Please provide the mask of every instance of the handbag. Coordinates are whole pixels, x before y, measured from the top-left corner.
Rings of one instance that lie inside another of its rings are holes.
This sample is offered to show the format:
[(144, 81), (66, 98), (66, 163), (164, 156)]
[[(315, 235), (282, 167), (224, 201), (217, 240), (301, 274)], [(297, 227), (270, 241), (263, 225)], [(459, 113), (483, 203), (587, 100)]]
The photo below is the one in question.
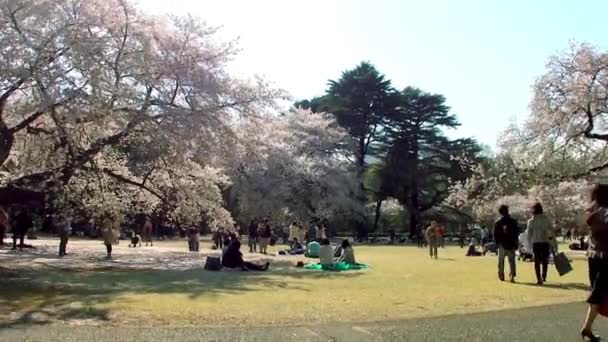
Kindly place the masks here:
[(554, 262), (556, 269), (560, 276), (562, 276), (572, 271), (573, 269), (570, 262), (563, 252), (558, 253), (554, 254)]

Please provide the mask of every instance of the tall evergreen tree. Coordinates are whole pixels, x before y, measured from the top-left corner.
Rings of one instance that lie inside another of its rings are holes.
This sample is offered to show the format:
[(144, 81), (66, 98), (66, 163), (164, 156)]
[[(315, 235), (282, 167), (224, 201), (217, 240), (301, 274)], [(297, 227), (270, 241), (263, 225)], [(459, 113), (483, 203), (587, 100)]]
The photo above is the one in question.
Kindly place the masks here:
[(386, 149), (382, 188), (388, 191), (388, 195), (397, 198), (408, 211), (410, 234), (415, 235), (420, 228), (421, 213), (441, 203), (447, 196), (450, 180), (466, 179), (470, 171), (463, 167), (462, 160), (476, 160), (481, 149), (473, 139), (449, 140), (441, 129), (458, 127), (459, 123), (446, 104), (443, 95), (425, 93), (419, 89), (408, 87), (401, 93), (398, 111), (389, 116), (386, 128)]
[[(316, 112), (327, 112), (334, 115), (339, 125), (345, 128), (353, 140), (355, 163), (361, 192), (354, 194), (362, 205), (367, 201), (367, 191), (364, 178), (369, 157), (378, 156), (378, 145), (383, 139), (384, 131), (383, 126), (386, 122), (386, 118), (393, 113), (399, 102), (399, 92), (393, 88), (390, 81), (369, 62), (363, 62), (351, 70), (344, 71), (338, 80), (330, 80), (326, 95), (295, 103), (295, 106), (310, 109)], [(353, 222), (359, 234), (363, 234), (368, 230), (363, 218), (354, 218)]]
[(340, 125), (346, 128), (354, 141), (355, 149), (356, 164), (360, 175), (364, 172), (366, 164), (366, 158), (377, 154), (374, 148), (376, 143), (380, 142), (383, 131), (383, 125), (387, 117), (393, 113), (399, 101), (399, 94), (392, 86), (390, 81), (369, 62), (363, 62), (353, 69), (345, 71), (338, 80), (329, 80), (329, 87), (324, 96), (299, 102), (295, 104), (304, 108), (309, 108), (316, 112), (323, 111), (333, 114)]

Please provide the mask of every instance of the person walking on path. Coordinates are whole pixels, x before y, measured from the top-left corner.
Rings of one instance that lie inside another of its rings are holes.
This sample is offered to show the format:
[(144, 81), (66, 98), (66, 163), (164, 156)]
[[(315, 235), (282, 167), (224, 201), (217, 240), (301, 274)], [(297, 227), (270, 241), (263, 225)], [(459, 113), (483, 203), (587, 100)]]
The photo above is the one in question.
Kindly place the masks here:
[(59, 249), (59, 256), (62, 257), (67, 255), (66, 250), (68, 240), (72, 230), (71, 226), (71, 222), (67, 216), (63, 214), (59, 214), (56, 219), (54, 224), (58, 232), (60, 240)]
[(25, 208), (21, 208), (15, 219), (15, 224), (13, 234), (13, 250), (17, 249), (17, 240), (21, 240), (19, 246), (21, 250), (24, 246), (24, 239), (26, 234), (29, 229), (33, 227), (33, 222), (32, 218), (29, 214)]
[(592, 332), (593, 323), (599, 312), (600, 305), (608, 303), (608, 185), (602, 184), (594, 187), (591, 193), (592, 206), (589, 210), (589, 215), (587, 219), (587, 223), (590, 228), (590, 234), (588, 254), (589, 279), (592, 287), (591, 293), (587, 300), (589, 305), (585, 321), (581, 332), (581, 336), (588, 341), (600, 341), (599, 337)]
[(430, 255), (431, 259), (432, 258), (438, 259), (438, 226), (436, 221), (432, 221), (431, 224), (426, 230), (425, 236), (427, 241), (429, 245)]
[(494, 233), (495, 242), (498, 248), (498, 276), (501, 281), (505, 281), (504, 264), (504, 260), (506, 256), (509, 262), (510, 274), (510, 281), (515, 283), (516, 271), (516, 266), (515, 251), (518, 245), (519, 230), (518, 225), (516, 220), (510, 216), (508, 206), (502, 205), (498, 210), (501, 217), (495, 224)]
[(528, 239), (532, 246), (534, 257), (534, 264), (537, 281), (537, 285), (542, 286), (547, 279), (548, 263), (552, 245), (556, 248), (553, 227), (548, 217), (544, 214), (542, 205), (539, 203), (535, 203), (532, 208), (533, 217), (529, 220), (527, 225), (528, 233)]

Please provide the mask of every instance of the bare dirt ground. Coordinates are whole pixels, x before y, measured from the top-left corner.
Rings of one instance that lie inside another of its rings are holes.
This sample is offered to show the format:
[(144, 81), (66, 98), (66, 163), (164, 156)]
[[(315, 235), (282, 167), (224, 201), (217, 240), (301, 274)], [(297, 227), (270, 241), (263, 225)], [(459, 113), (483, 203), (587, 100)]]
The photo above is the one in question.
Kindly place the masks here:
[[(64, 257), (58, 257), (58, 238), (42, 238), (34, 240), (29, 240), (25, 243), (35, 247), (13, 250), (6, 246), (0, 249), (0, 267), (11, 269), (33, 269), (42, 268), (93, 270), (113, 268), (122, 269), (161, 270), (180, 270), (203, 269), (206, 256), (220, 256), (221, 252), (217, 250), (212, 250), (209, 242), (202, 242), (200, 252), (189, 252), (187, 242), (183, 240), (155, 241), (153, 247), (145, 247), (145, 243), (140, 247), (135, 248), (129, 247), (129, 241), (123, 240), (117, 245), (113, 245), (112, 260), (105, 260), (106, 249), (101, 240), (77, 239), (70, 239), (67, 249), (68, 255)], [(247, 252), (245, 245), (242, 249), (245, 259), (250, 261), (273, 260), (278, 258), (282, 261), (290, 261), (294, 257), (286, 256), (263, 255)]]

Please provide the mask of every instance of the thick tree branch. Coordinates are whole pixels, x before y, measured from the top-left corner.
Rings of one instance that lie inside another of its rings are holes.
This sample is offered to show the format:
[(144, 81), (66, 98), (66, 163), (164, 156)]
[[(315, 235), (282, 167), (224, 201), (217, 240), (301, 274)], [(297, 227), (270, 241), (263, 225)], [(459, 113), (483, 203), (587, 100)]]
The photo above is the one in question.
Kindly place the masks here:
[(53, 133), (52, 131), (42, 128), (37, 127), (33, 127), (28, 125), (26, 128), (26, 132), (30, 134), (39, 135), (39, 134), (52, 135)]
[[(559, 177), (557, 178), (559, 178), (563, 181), (571, 179), (577, 179), (587, 177), (592, 175), (598, 172), (603, 170), (608, 169), (608, 162), (592, 168), (591, 168), (587, 171), (576, 174)], [(550, 177), (555, 177), (555, 175), (547, 175)]]
[(168, 202), (167, 198), (155, 190), (151, 188), (146, 185), (146, 178), (140, 182), (133, 180), (121, 175), (116, 173), (109, 169), (105, 168), (100, 171), (120, 182), (136, 186), (148, 192), (156, 197), (164, 203)]

